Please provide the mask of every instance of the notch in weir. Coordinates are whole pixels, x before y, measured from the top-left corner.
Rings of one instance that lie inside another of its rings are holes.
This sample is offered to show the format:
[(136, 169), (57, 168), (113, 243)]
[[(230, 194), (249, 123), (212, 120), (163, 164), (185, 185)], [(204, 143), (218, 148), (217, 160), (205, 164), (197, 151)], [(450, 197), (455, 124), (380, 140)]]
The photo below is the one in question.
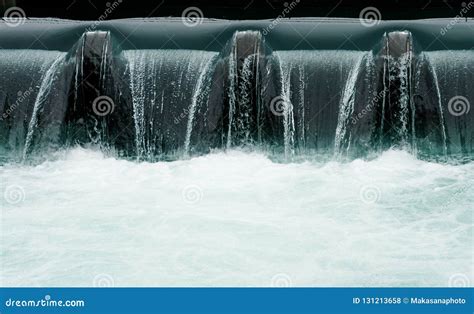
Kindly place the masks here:
[(107, 139), (111, 139), (110, 147), (116, 147), (119, 151), (128, 150), (133, 138), (133, 131), (123, 126), (131, 124), (129, 112), (127, 107), (129, 92), (122, 81), (125, 65), (119, 54), (114, 53), (111, 34), (107, 31), (89, 31), (84, 33), (75, 47), (75, 71), (73, 83), (74, 92), (69, 100), (68, 121), (70, 121), (69, 138), (78, 143), (108, 143)]
[(386, 32), (383, 38), (383, 46), (381, 54), (383, 59), (381, 75), (384, 96), (382, 102), (380, 110), (380, 143), (382, 148), (387, 148), (393, 146), (399, 146), (407, 148), (413, 144), (413, 115), (414, 111), (411, 99), (412, 89), (413, 47), (413, 43), (412, 34), (407, 31)]

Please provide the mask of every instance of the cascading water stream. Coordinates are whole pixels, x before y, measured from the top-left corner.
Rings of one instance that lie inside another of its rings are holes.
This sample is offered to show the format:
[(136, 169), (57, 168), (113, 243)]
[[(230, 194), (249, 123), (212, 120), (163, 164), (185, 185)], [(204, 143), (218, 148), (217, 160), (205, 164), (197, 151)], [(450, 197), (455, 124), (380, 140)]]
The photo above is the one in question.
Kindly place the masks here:
[(229, 108), (228, 119), (228, 123), (227, 140), (226, 146), (229, 150), (232, 144), (232, 128), (234, 121), (234, 116), (236, 104), (236, 95), (237, 97), (236, 87), (237, 83), (236, 82), (237, 78), (236, 74), (238, 69), (237, 68), (237, 45), (235, 44), (237, 35), (239, 33), (235, 33), (232, 39), (232, 44), (231, 52), (229, 56), (228, 73), (228, 79), (229, 85), (227, 93), (228, 95)]
[(362, 65), (367, 65), (362, 62), (369, 57), (367, 55), (371, 54), (370, 51), (365, 55), (361, 55), (355, 63), (348, 76), (342, 95), (342, 99), (340, 105), (338, 119), (335, 136), (335, 154), (342, 154), (343, 142), (348, 141), (347, 149), (351, 148), (350, 147), (350, 138), (348, 139), (346, 138), (350, 136), (349, 132), (348, 127), (350, 123), (350, 118), (354, 112), (354, 108), (355, 98), (357, 92), (356, 87), (360, 73)]
[[(403, 145), (409, 146), (410, 141), (409, 138), (410, 137), (409, 130), (409, 122), (411, 117), (409, 113), (410, 101), (410, 96), (409, 85), (411, 81), (411, 68), (412, 58), (411, 53), (407, 53), (401, 58), (400, 63), (400, 73), (401, 78), (400, 91), (401, 96), (400, 98), (401, 108), (401, 113), (400, 113), (402, 121)], [(413, 137), (413, 132), (410, 136)]]
[(28, 131), (26, 136), (25, 145), (23, 153), (23, 160), (26, 160), (27, 155), (30, 151), (33, 140), (33, 136), (36, 129), (38, 125), (39, 114), (43, 109), (44, 104), (47, 100), (58, 76), (58, 73), (64, 63), (65, 59), (65, 53), (57, 53), (54, 61), (49, 67), (42, 78), (40, 87), (33, 107), (33, 112), (30, 121), (28, 125)]
[(210, 89), (210, 85), (208, 81), (210, 77), (211, 71), (215, 62), (217, 58), (217, 54), (208, 59), (204, 65), (200, 73), (197, 83), (193, 92), (192, 100), (188, 112), (188, 121), (187, 126), (186, 137), (184, 147), (186, 157), (190, 153), (191, 136), (193, 129), (196, 110), (200, 108), (207, 99)]
[[(136, 155), (138, 159), (151, 159), (168, 150), (168, 145), (174, 145), (173, 149), (184, 149), (178, 143), (183, 143), (185, 154), (189, 153), (196, 111), (202, 107), (207, 98), (209, 91), (208, 81), (214, 59), (218, 53), (199, 51), (172, 50), (128, 50), (123, 53), (129, 64), (130, 86), (132, 98), (135, 126)], [(202, 109), (207, 111), (207, 107)]]
[(253, 142), (261, 139), (261, 128), (257, 126), (261, 114), (260, 97), (259, 92), (261, 87), (259, 81), (260, 77), (260, 59), (263, 58), (263, 50), (264, 42), (262, 34), (258, 31), (238, 31), (234, 33), (225, 50), (225, 57), (227, 61), (226, 96), (227, 117), (228, 121), (226, 139), (226, 148), (230, 148), (234, 145), (238, 146), (251, 144)]
[(25, 160), (33, 149), (36, 139), (44, 135), (47, 140), (43, 145), (42, 150), (57, 144), (58, 126), (63, 120), (54, 120), (57, 118), (61, 119), (62, 113), (66, 107), (64, 90), (68, 83), (59, 80), (59, 76), (64, 70), (65, 53), (54, 51), (32, 50), (0, 50), (0, 87), (0, 122), (0, 139), (2, 143), (0, 147), (0, 159), (9, 156), (15, 160)]
[[(291, 101), (291, 72), (293, 68), (294, 64), (293, 63), (287, 64), (283, 64), (282, 58), (278, 52), (276, 52), (275, 55), (278, 61), (278, 66), (279, 64), (281, 90), (280, 99), (277, 100), (283, 103), (278, 105), (283, 106), (282, 116), (283, 114), (284, 140), (284, 149), (285, 157), (288, 158), (294, 154), (295, 137), (295, 125), (293, 109), (293, 105)], [(299, 94), (305, 93), (300, 90)], [(300, 67), (297, 69), (301, 69)]]
[[(147, 51), (125, 51), (124, 56), (129, 60), (130, 78), (130, 87), (132, 95), (133, 112), (135, 127), (135, 134), (136, 154), (138, 160), (145, 152), (145, 127), (144, 123), (145, 123), (144, 111), (146, 98), (145, 95), (145, 89), (146, 79), (148, 76), (154, 78), (154, 70), (155, 58), (146, 58)], [(154, 107), (156, 98), (151, 97), (150, 101), (153, 108)], [(152, 83), (152, 89), (155, 90), (156, 86)], [(154, 121), (150, 121), (151, 125)], [(152, 70), (149, 70), (151, 65)]]
[(432, 51), (424, 52), (428, 70), (425, 75), (432, 81), (432, 85), (419, 90), (418, 93), (423, 94), (426, 99), (430, 99), (430, 95), (434, 94), (433, 100), (436, 105), (434, 109), (438, 112), (439, 120), (432, 132), (437, 132), (441, 134), (442, 144), (442, 151), (444, 155), (470, 155), (474, 150), (474, 131), (469, 127), (474, 121), (474, 115), (471, 107), (474, 99), (474, 91), (471, 84), (474, 80), (474, 73), (472, 68), (474, 64), (474, 53), (469, 50), (460, 50), (458, 51)]
[[(356, 100), (357, 94), (355, 90), (363, 73), (373, 66), (372, 60), (366, 56), (372, 52), (344, 51), (280, 51), (274, 52), (272, 56), (279, 78), (280, 92), (278, 99), (283, 108), (275, 114), (282, 116), (284, 155), (288, 157), (295, 154), (295, 150), (316, 149), (329, 152), (341, 150), (343, 143), (349, 145), (350, 139), (350, 132), (348, 128)], [(370, 81), (364, 83), (371, 85)]]
[(439, 113), (439, 125), (441, 130), (442, 140), (442, 148), (444, 157), (447, 157), (447, 138), (445, 126), (445, 122), (443, 110), (441, 94), (439, 85), (439, 81), (437, 73), (433, 66), (433, 62), (430, 59), (429, 55), (424, 53), (422, 60), (428, 62), (428, 67), (433, 77), (434, 89), (436, 93), (437, 102)]
[[(3, 144), (1, 148), (2, 158), (17, 153), (20, 159), (27, 159), (37, 144), (52, 148), (63, 146), (89, 144), (116, 151), (119, 156), (148, 160), (172, 159), (236, 146), (260, 146), (275, 152), (283, 152), (287, 159), (300, 154), (344, 155), (354, 158), (393, 147), (409, 150), (419, 156), (460, 154), (469, 155), (472, 151), (471, 112), (460, 115), (450, 113), (448, 106), (452, 98), (470, 100), (473, 96), (468, 82), (473, 80), (470, 67), (473, 54), (468, 50), (413, 52), (412, 34), (408, 31), (386, 32), (381, 40), (382, 46), (376, 46), (370, 51), (338, 50), (272, 50), (260, 32), (237, 30), (222, 51), (159, 49), (125, 50), (114, 44), (110, 31), (86, 32), (69, 52), (22, 50), (18, 60), (14, 60), (15, 51), (0, 50), (4, 58), (0, 65), (10, 74), (3, 74), (0, 82), (4, 87), (0, 94), (3, 124), (0, 128)], [(24, 73), (30, 73), (35, 85), (21, 105), (11, 104), (22, 91), (18, 83)], [(107, 96), (114, 102), (111, 115), (98, 115), (90, 109), (98, 96)], [(65, 92), (74, 87), (74, 96)], [(42, 113), (53, 110), (53, 116)], [(271, 108), (275, 98), (277, 108)], [(22, 71), (15, 71), (15, 63)]]
[[(15, 29), (3, 27), (0, 36), (0, 175), (1, 219), (0, 282), (6, 286), (91, 286), (104, 281), (119, 286), (267, 286), (282, 282), (298, 286), (441, 286), (472, 283), (472, 210), (474, 202), (474, 87), (474, 37), (469, 35), (474, 21), (459, 21), (441, 38), (438, 31), (447, 21), (379, 21), (369, 29), (356, 20), (317, 19), (292, 19), (273, 21), (205, 21), (190, 29), (179, 19), (159, 19), (81, 22), (27, 19)], [(110, 110), (97, 111), (97, 98), (110, 99)], [(25, 49), (39, 34), (42, 40), (31, 44), (42, 50)]]
[(411, 112), (413, 110), (412, 97), (412, 74), (413, 52), (413, 44), (412, 35), (409, 31), (385, 32), (383, 39), (385, 42), (385, 46), (382, 52), (383, 54), (384, 67), (383, 71), (384, 89), (385, 91), (383, 105), (383, 112), (381, 116), (383, 127), (381, 128), (383, 141), (383, 147), (395, 146), (404, 149), (414, 151), (415, 147), (412, 146), (415, 133), (411, 127), (414, 123), (410, 120), (414, 117)]
[(254, 74), (253, 70), (254, 62), (257, 58), (255, 54), (253, 54), (246, 57), (243, 62), (241, 73), (240, 81), (238, 89), (239, 109), (240, 107), (239, 114), (235, 118), (236, 124), (241, 131), (241, 135), (243, 143), (247, 143), (250, 142), (250, 134), (252, 121), (251, 94), (252, 88), (254, 87), (252, 81)]

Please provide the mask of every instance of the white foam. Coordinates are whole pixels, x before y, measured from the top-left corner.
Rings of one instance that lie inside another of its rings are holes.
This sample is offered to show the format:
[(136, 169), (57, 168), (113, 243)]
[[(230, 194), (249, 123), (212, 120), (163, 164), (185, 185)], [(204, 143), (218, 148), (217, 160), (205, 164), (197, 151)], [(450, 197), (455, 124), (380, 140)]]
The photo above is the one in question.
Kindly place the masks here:
[[(73, 149), (63, 158), (36, 166), (7, 165), (0, 168), (2, 195), (1, 285), (6, 286), (91, 286), (105, 278), (107, 283), (119, 286), (265, 286), (285, 284), (299, 286), (448, 286), (452, 275), (462, 274), (473, 284), (472, 262), (474, 185), (474, 164), (451, 166), (421, 161), (404, 152), (390, 151), (371, 161), (284, 164), (274, 163), (263, 154), (234, 151), (174, 162), (137, 163), (109, 158), (91, 150)], [(19, 198), (12, 198), (12, 192), (19, 192)]]

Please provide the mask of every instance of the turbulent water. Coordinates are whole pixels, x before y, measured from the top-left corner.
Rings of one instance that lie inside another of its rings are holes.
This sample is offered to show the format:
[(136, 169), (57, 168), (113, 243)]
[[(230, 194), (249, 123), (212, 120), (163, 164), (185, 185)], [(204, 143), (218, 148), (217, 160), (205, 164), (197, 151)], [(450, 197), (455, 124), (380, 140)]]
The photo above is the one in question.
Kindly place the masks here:
[(0, 286), (469, 286), (474, 282), (473, 266), (474, 154), (473, 73), (474, 55), (471, 50), (423, 50), (408, 31), (387, 31), (375, 45), (362, 51), (317, 41), (317, 49), (290, 50), (256, 30), (239, 30), (213, 38), (220, 47), (195, 48), (192, 42), (200, 39), (191, 35), (185, 49), (143, 49), (127, 50), (110, 31), (87, 31), (65, 51), (0, 49), (0, 199), (1, 203)]
[(474, 162), (457, 166), (421, 161), (404, 152), (391, 150), (370, 161), (356, 160), (347, 163), (327, 162), (277, 163), (263, 153), (235, 151), (217, 152), (202, 157), (172, 162), (140, 163), (116, 159), (91, 150), (75, 149), (60, 154), (59, 158), (34, 166), (11, 164), (1, 166), (2, 218), (0, 258), (2, 286), (286, 286), (431, 286), (466, 285), (473, 282), (472, 263)]

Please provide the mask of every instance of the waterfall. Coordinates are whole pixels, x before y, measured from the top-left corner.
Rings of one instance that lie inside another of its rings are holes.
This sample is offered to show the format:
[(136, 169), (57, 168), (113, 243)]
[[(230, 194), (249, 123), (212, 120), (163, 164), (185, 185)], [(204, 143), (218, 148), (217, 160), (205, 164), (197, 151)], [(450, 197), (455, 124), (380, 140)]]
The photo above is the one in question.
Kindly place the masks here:
[(408, 126), (410, 117), (409, 112), (410, 97), (409, 86), (411, 79), (410, 75), (411, 71), (411, 64), (412, 60), (411, 53), (409, 52), (402, 55), (397, 62), (398, 73), (400, 82), (399, 87), (400, 116), (401, 126), (400, 133), (400, 137), (402, 140), (402, 147), (407, 146), (409, 142), (408, 138), (409, 138)]
[(426, 98), (433, 93), (435, 97), (436, 108), (439, 113), (439, 121), (432, 131), (438, 131), (441, 133), (442, 145), (444, 155), (468, 155), (474, 151), (474, 132), (471, 127), (474, 122), (474, 114), (471, 107), (474, 102), (474, 90), (471, 83), (474, 82), (474, 73), (473, 69), (474, 61), (474, 53), (470, 50), (461, 50), (457, 51), (436, 51), (424, 52), (427, 61), (428, 73), (425, 75), (431, 76), (432, 86), (427, 86), (426, 89), (418, 91)]
[(318, 149), (322, 151), (333, 151), (335, 146), (339, 150), (348, 131), (347, 126), (350, 119), (350, 114), (353, 110), (356, 95), (354, 90), (358, 81), (360, 71), (369, 66), (362, 61), (369, 52), (349, 51), (322, 51), (277, 51), (273, 53), (273, 57), (276, 69), (280, 79), (280, 92), (278, 96), (282, 106), (282, 112), (276, 114), (282, 116), (284, 153), (288, 157), (295, 154), (296, 149)]
[(185, 143), (184, 145), (185, 155), (189, 154), (191, 140), (191, 136), (193, 128), (193, 124), (196, 110), (205, 101), (209, 93), (210, 89), (210, 83), (206, 81), (209, 79), (212, 66), (215, 63), (217, 55), (210, 57), (206, 62), (204, 66), (201, 70), (197, 83), (194, 90), (191, 103), (189, 107), (188, 119), (186, 135)]
[[(129, 62), (130, 80), (130, 87), (132, 95), (133, 111), (135, 130), (136, 155), (138, 160), (144, 154), (146, 149), (145, 144), (145, 117), (144, 113), (145, 107), (145, 102), (150, 101), (153, 109), (156, 99), (155, 97), (151, 97), (147, 100), (145, 93), (146, 78), (150, 77), (154, 80), (155, 77), (154, 72), (155, 58), (147, 58), (149, 51), (127, 51), (123, 53)], [(156, 89), (153, 82), (151, 84), (151, 88)], [(152, 126), (154, 121), (149, 121)]]
[(405, 31), (386, 32), (384, 35), (385, 46), (383, 50), (384, 68), (384, 85), (389, 88), (384, 101), (382, 119), (387, 120), (383, 123), (382, 136), (386, 141), (386, 146), (396, 145), (406, 149), (412, 149), (414, 134), (411, 128), (412, 125), (411, 120), (412, 116), (409, 112), (413, 109), (412, 102), (412, 79), (413, 45), (411, 32)]
[(228, 75), (227, 80), (226, 96), (228, 104), (228, 119), (226, 148), (230, 148), (233, 145), (245, 145), (251, 143), (254, 139), (254, 131), (259, 134), (260, 130), (255, 130), (260, 111), (258, 96), (253, 94), (260, 88), (259, 83), (259, 60), (262, 54), (263, 38), (261, 33), (257, 31), (237, 31), (233, 35), (227, 46), (226, 51), (228, 51), (227, 60)]
[[(258, 146), (291, 159), (295, 156), (316, 154), (321, 157), (336, 158), (343, 155), (352, 158), (363, 157), (380, 148), (400, 147), (420, 156), (466, 157), (474, 152), (473, 113), (474, 91), (472, 87), (474, 56), (471, 50), (444, 50), (422, 51), (409, 31), (386, 30), (380, 45), (369, 46), (363, 51), (334, 48), (330, 43), (322, 46), (330, 49), (306, 50), (285, 50), (285, 44), (254, 30), (234, 30), (224, 46), (208, 46), (213, 51), (177, 49), (123, 49), (114, 40), (113, 31), (86, 32), (69, 51), (23, 50), (0, 49), (0, 160), (7, 160), (12, 156), (19, 160), (26, 159), (41, 146), (44, 151), (76, 145), (95, 144), (122, 157), (149, 161), (168, 160), (219, 149), (247, 146)], [(105, 114), (94, 112), (92, 106), (99, 95), (112, 100), (112, 110)]]
[(280, 76), (281, 91), (280, 98), (278, 101), (282, 102), (279, 106), (283, 105), (283, 109), (282, 116), (283, 114), (284, 138), (284, 147), (285, 157), (287, 158), (294, 154), (294, 144), (295, 126), (293, 110), (293, 105), (291, 101), (291, 73), (294, 63), (284, 63), (280, 54), (276, 51), (275, 55), (278, 61)]
[[(388, 68), (388, 64), (384, 59), (383, 66), (382, 77), (383, 91), (383, 95), (381, 107), (380, 121), (380, 125), (378, 137), (379, 138), (378, 145), (379, 149), (383, 147), (384, 134), (385, 130), (385, 117), (389, 100), (388, 97), (390, 93), (389, 86), (388, 82), (390, 77)], [(384, 49), (388, 52), (388, 42), (387, 40)]]
[(228, 79), (229, 85), (228, 89), (227, 94), (229, 100), (228, 119), (227, 143), (226, 146), (229, 150), (232, 144), (232, 129), (236, 104), (236, 85), (237, 75), (236, 77), (237, 69), (237, 48), (236, 41), (237, 33), (235, 33), (232, 39), (231, 52), (229, 57), (228, 74)]
[[(54, 62), (64, 54), (55, 51), (6, 49), (0, 51), (0, 159), (9, 156), (17, 160), (23, 159), (31, 149), (36, 131), (43, 132), (48, 130), (36, 130), (38, 117), (45, 102), (54, 102), (62, 111), (64, 104), (56, 103), (56, 97), (48, 97), (53, 83), (46, 78), (46, 74)], [(50, 79), (55, 78), (54, 68), (49, 73)], [(42, 89), (41, 96), (37, 93)], [(59, 89), (52, 89), (56, 93)], [(60, 70), (58, 65), (55, 70)], [(47, 112), (48, 116), (53, 113)]]
[[(335, 136), (335, 154), (341, 154), (342, 147), (349, 131), (348, 128), (350, 118), (354, 112), (354, 107), (356, 92), (356, 84), (357, 84), (364, 57), (372, 53), (369, 52), (365, 55), (361, 55), (355, 63), (350, 72), (342, 93), (342, 98), (339, 111), (338, 119)], [(349, 150), (349, 144), (347, 148)]]
[(445, 122), (442, 103), (441, 91), (440, 91), (438, 75), (428, 54), (424, 54), (425, 58), (424, 59), (428, 62), (428, 66), (430, 71), (433, 76), (434, 89), (435, 89), (439, 114), (439, 125), (441, 129), (442, 141), (442, 145), (443, 153), (446, 158), (447, 154), (447, 136), (445, 126)]
[(252, 82), (254, 74), (253, 69), (254, 61), (257, 57), (253, 54), (246, 57), (243, 62), (238, 89), (238, 99), (239, 111), (235, 114), (235, 129), (240, 131), (239, 132), (238, 136), (244, 144), (250, 142), (250, 135), (252, 120), (252, 104), (251, 93), (253, 85)]
[(305, 79), (305, 72), (304, 67), (301, 63), (298, 68), (299, 76), (300, 76), (298, 89), (299, 95), (299, 111), (298, 113), (301, 118), (297, 127), (297, 130), (300, 130), (298, 138), (298, 142), (303, 146), (305, 146), (305, 92), (305, 88), (306, 84)]
[(74, 88), (74, 110), (77, 110), (76, 106), (78, 101), (79, 95), (79, 88), (81, 83), (80, 80), (81, 77), (84, 77), (84, 62), (85, 38), (85, 34), (83, 34), (79, 40), (80, 44), (79, 60), (76, 62), (75, 67)]
[(65, 53), (55, 53), (56, 55), (54, 62), (48, 66), (45, 67), (49, 68), (47, 70), (41, 79), (41, 84), (33, 107), (33, 111), (29, 122), (28, 127), (23, 154), (23, 159), (26, 161), (27, 155), (30, 151), (33, 140), (33, 136), (36, 129), (38, 125), (38, 121), (39, 115), (42, 110), (45, 103), (47, 101), (51, 91), (57, 78), (58, 73), (60, 70), (64, 62)]
[(185, 153), (189, 152), (196, 110), (207, 96), (209, 92), (208, 79), (213, 58), (218, 54), (213, 52), (180, 50), (125, 50), (124, 56), (129, 65), (130, 86), (131, 90), (135, 128), (136, 156), (138, 160), (143, 159), (152, 159), (156, 156), (168, 150), (168, 146), (174, 145), (172, 149), (179, 149), (177, 142), (183, 143)]

